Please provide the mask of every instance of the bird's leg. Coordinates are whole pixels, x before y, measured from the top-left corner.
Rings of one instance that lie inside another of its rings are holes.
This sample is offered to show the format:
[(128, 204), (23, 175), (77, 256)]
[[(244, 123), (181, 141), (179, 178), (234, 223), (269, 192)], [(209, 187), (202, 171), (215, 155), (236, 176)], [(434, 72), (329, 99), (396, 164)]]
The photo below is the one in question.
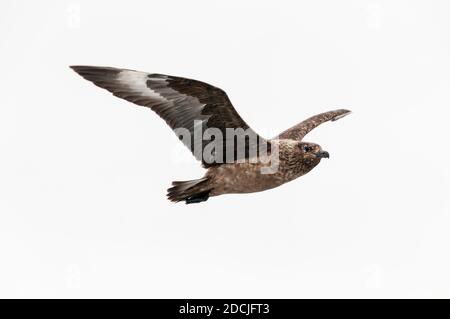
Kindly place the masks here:
[(189, 197), (185, 200), (186, 204), (199, 203), (208, 200), (210, 191), (208, 190), (209, 191), (201, 192)]

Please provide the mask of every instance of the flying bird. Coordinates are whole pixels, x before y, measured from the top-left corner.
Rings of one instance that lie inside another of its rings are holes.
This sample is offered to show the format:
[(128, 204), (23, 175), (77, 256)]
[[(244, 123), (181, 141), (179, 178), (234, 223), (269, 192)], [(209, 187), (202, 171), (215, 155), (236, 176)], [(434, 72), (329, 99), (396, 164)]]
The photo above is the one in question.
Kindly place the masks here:
[[(236, 111), (225, 92), (219, 88), (196, 80), (166, 75), (109, 67), (87, 66), (70, 66), (73, 70), (83, 77), (118, 97), (153, 110), (178, 134), (181, 128), (187, 136), (178, 136), (207, 170), (202, 178), (186, 181), (174, 181), (167, 194), (168, 199), (174, 202), (184, 201), (188, 204), (206, 201), (210, 197), (224, 194), (257, 192), (273, 188), (295, 179), (309, 172), (324, 158), (329, 158), (329, 153), (323, 150), (320, 145), (302, 141), (305, 135), (322, 123), (339, 119), (349, 114), (350, 110), (342, 109), (330, 111), (313, 116), (288, 129), (272, 139), (265, 139), (251, 129)], [(216, 130), (208, 136), (195, 133), (199, 131)], [(228, 134), (232, 130), (234, 134)]]

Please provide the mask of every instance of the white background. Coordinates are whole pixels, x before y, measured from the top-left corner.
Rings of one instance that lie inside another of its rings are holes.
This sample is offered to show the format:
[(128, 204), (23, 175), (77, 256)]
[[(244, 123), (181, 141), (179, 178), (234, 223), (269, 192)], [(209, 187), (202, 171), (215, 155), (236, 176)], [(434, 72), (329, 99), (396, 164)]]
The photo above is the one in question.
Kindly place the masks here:
[[(255, 297), (361, 297), (450, 297), (449, 109), (450, 105), (450, 5), (448, 1), (144, 1), (12, 1), (2, 1), (0, 10), (0, 297)], [(241, 116), (261, 135), (270, 137), (313, 114), (341, 107), (351, 109), (354, 113), (338, 122), (326, 123), (307, 136), (307, 140), (319, 143), (332, 154), (308, 175), (276, 189), (256, 194), (219, 196), (199, 205), (174, 204), (166, 200), (166, 191), (172, 180), (199, 178), (204, 172), (161, 119), (149, 110), (116, 98), (86, 81), (67, 67), (73, 64), (114, 66), (200, 79), (225, 89)]]

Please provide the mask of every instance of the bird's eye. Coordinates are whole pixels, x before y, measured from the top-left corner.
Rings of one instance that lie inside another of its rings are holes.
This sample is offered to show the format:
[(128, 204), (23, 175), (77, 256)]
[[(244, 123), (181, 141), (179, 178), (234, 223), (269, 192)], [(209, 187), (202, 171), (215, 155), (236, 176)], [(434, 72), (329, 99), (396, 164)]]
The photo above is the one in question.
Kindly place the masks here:
[(303, 146), (303, 151), (306, 152), (310, 152), (312, 149), (310, 146), (306, 145)]

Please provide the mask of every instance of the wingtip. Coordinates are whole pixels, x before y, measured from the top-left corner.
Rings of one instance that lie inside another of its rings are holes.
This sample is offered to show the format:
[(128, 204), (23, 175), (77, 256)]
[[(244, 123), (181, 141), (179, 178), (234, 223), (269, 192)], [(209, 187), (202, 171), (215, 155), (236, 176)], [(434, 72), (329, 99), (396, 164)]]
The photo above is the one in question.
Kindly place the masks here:
[(83, 67), (85, 68), (88, 66), (78, 65), (69, 65), (69, 69), (70, 68), (76, 71), (77, 70), (83, 68)]
[(335, 121), (340, 119), (352, 113), (352, 111), (347, 109), (338, 109), (340, 110), (336, 110), (337, 115), (333, 117), (332, 121)]
[(82, 65), (69, 65), (69, 69), (70, 68), (77, 73), (80, 74), (84, 71), (87, 70), (91, 69), (93, 67)]
[(102, 81), (112, 81), (118, 73), (123, 70), (115, 68), (109, 67), (96, 66), (82, 65), (69, 65), (70, 68), (78, 74), (85, 79), (90, 81), (99, 86), (104, 88), (103, 86), (98, 84)]
[(120, 69), (112, 67), (102, 66), (84, 65), (69, 65), (70, 68), (76, 71), (83, 70), (88, 70), (92, 71), (92, 70), (96, 71), (111, 70), (111, 71), (116, 70), (120, 70)]

